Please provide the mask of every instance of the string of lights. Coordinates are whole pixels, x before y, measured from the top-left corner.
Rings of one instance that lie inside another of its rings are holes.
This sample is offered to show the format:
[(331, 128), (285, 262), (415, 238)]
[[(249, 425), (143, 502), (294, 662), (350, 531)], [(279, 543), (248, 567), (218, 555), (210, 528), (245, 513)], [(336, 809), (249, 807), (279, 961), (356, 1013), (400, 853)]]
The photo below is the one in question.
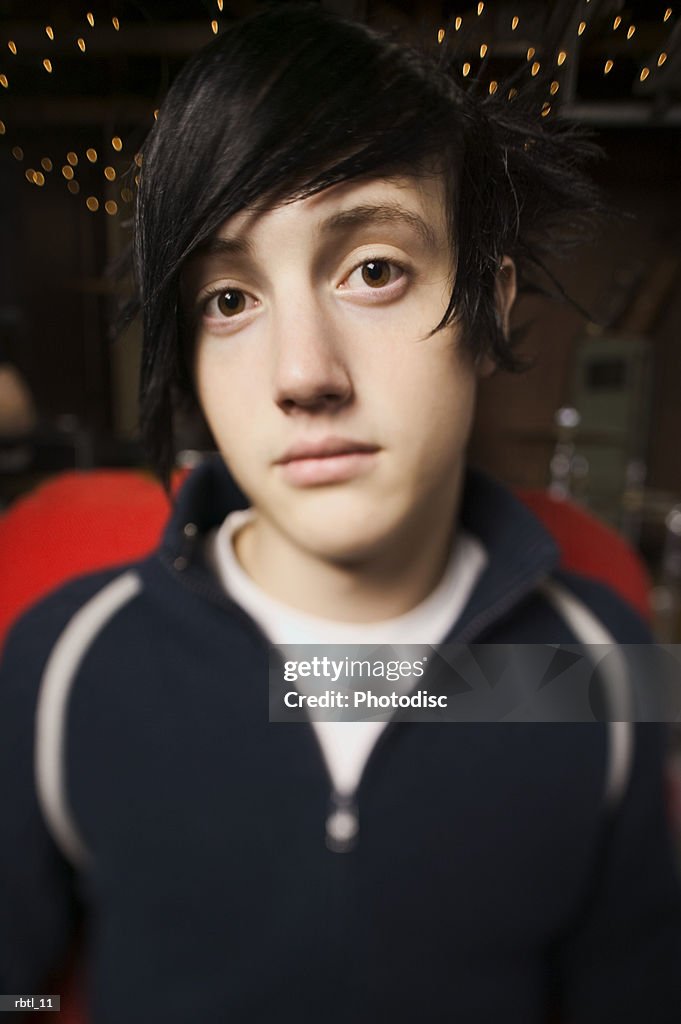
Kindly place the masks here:
[[(73, 196), (85, 195), (86, 208), (93, 213), (102, 210), (114, 217), (135, 197), (128, 178), (138, 184), (139, 174), (132, 175), (132, 168), (142, 164), (138, 153), (131, 159), (120, 135), (114, 135), (109, 142), (114, 152), (108, 161), (101, 160), (94, 145), (80, 149), (80, 161), (76, 148), (69, 150), (63, 162), (46, 153), (31, 161), (35, 166), (25, 167), (24, 178), (29, 184), (42, 189), (50, 180), (59, 181), (57, 168), (61, 165), (61, 180)], [(552, 56), (531, 45), (526, 48), (525, 61), (531, 78), (545, 77), (548, 98), (541, 101), (540, 116), (547, 117), (552, 111), (552, 101), (561, 90), (561, 82), (551, 67), (563, 69), (570, 58), (569, 40)], [(495, 54), (489, 38), (476, 43), (478, 66), (470, 52), (458, 65), (463, 78), (479, 84), (481, 76)], [(487, 24), (486, 13), (494, 14), (493, 5), (480, 1), (469, 14), (453, 16), (450, 26), (441, 26), (436, 33), (437, 43), (442, 45), (450, 32), (459, 33), (466, 23), (474, 29), (480, 22)], [(106, 19), (88, 9), (82, 16), (82, 34), (73, 35), (73, 45), (84, 55), (88, 52), (87, 36), (106, 24), (118, 33), (122, 22), (116, 14)], [(582, 0), (574, 7), (583, 12), (574, 18), (575, 44), (588, 31), (596, 6), (590, 8), (590, 0)], [(657, 55), (639, 68), (638, 80), (642, 83), (667, 62), (670, 51), (664, 46)], [(20, 138), (13, 137), (12, 125), (0, 119), (0, 136), (8, 137), (14, 159), (23, 165), (26, 160)], [(638, 29), (634, 23), (625, 24), (625, 18), (619, 13), (612, 18), (612, 33), (625, 32), (626, 42), (630, 43)], [(49, 76), (59, 72), (59, 58), (51, 55), (41, 56), (39, 65)], [(49, 48), (65, 34), (46, 23), (41, 30)], [(17, 39), (8, 39), (5, 44), (12, 60), (21, 54)], [(605, 58), (602, 67), (603, 76), (610, 75), (616, 65), (615, 54)], [(0, 87), (11, 92), (11, 73), (9, 69), (0, 71)], [(490, 76), (490, 81), (482, 83), (493, 96), (500, 88), (500, 78)], [(510, 18), (510, 31), (515, 34), (522, 27), (520, 14), (513, 14)], [(95, 165), (101, 168), (101, 186), (97, 188), (90, 172)], [(213, 34), (220, 32), (220, 21), (212, 15), (209, 25)], [(661, 22), (668, 23), (674, 12), (670, 5), (663, 13)], [(507, 90), (506, 98), (513, 101), (520, 91), (514, 86)], [(217, 13), (223, 14), (225, 0), (216, 0)], [(111, 198), (111, 187), (118, 188), (117, 200)], [(160, 113), (157, 107), (150, 116), (156, 119)], [(576, 44), (572, 56), (579, 59)]]
[[(669, 57), (669, 49), (662, 48), (654, 60), (639, 68), (638, 78), (642, 83), (657, 69), (663, 67)], [(612, 20), (612, 31), (617, 32), (621, 27), (624, 31), (626, 43), (630, 43), (638, 29), (634, 22), (627, 23), (621, 14), (617, 14)], [(530, 45), (526, 52), (526, 62), (529, 66), (531, 77), (536, 77), (542, 69), (542, 61), (537, 58), (537, 48)], [(589, 28), (591, 10), (584, 10), (586, 17), (580, 17), (576, 24), (576, 35), (579, 40)], [(474, 78), (472, 61), (469, 57), (461, 62), (460, 69), (463, 78)], [(616, 66), (616, 59), (614, 55), (605, 57), (602, 66), (602, 73), (604, 77), (610, 74)], [(550, 97), (554, 97), (559, 93), (561, 82), (553, 77), (548, 86)], [(560, 49), (556, 56), (556, 65), (561, 68), (568, 59), (568, 50)], [(490, 45), (484, 41), (480, 46), (479, 54), (481, 61), (490, 55)], [(454, 32), (459, 32), (464, 24), (464, 16), (455, 16), (452, 26)], [(546, 117), (551, 111), (551, 101), (543, 101), (540, 112), (541, 116)], [(511, 16), (511, 31), (515, 32), (518, 28), (521, 20), (519, 14)], [(447, 29), (441, 26), (437, 32), (437, 40), (440, 45), (447, 37)], [(496, 93), (499, 86), (498, 80), (494, 78), (487, 84), (490, 94)], [(672, 7), (667, 7), (662, 16), (662, 23), (668, 22), (674, 13)], [(518, 94), (518, 89), (512, 87), (507, 94), (507, 98), (513, 100)], [(479, 3), (475, 12), (478, 18), (483, 14), (485, 3)], [(590, 4), (590, 0), (583, 0), (585, 9)], [(579, 9), (579, 2), (575, 9)]]
[[(99, 197), (89, 193), (85, 199), (86, 208), (94, 213), (102, 209), (110, 216), (116, 216), (123, 205), (132, 203), (135, 192), (125, 183), (119, 190), (120, 203), (115, 199)], [(109, 142), (116, 155), (121, 155), (117, 167), (110, 163), (103, 167), (102, 173), (105, 181), (111, 184), (125, 178), (129, 168), (123, 141), (120, 135), (114, 135)], [(81, 184), (76, 175), (80, 160), (76, 149), (67, 151), (60, 173), (70, 194), (78, 197), (82, 190)], [(41, 189), (47, 182), (46, 174), (51, 175), (55, 168), (55, 161), (47, 155), (40, 158), (41, 171), (31, 166), (25, 169), (24, 176), (28, 183)], [(82, 153), (88, 163), (94, 165), (98, 163), (99, 157), (96, 147), (88, 146)], [(23, 163), (25, 159), (24, 149), (19, 145), (13, 145), (11, 152), (17, 162)], [(95, 14), (88, 10), (83, 17), (90, 31), (95, 28)], [(88, 50), (84, 36), (76, 36), (75, 44), (83, 55)], [(55, 41), (55, 29), (48, 23), (43, 29), (50, 43)], [(42, 67), (50, 74), (55, 70), (51, 58), (42, 58)], [(9, 39), (6, 44), (12, 56), (17, 56), (19, 52), (16, 41)], [(119, 16), (112, 16), (110, 20), (115, 33), (120, 31), (121, 23)], [(5, 88), (9, 88), (8, 76), (3, 73), (0, 77), (0, 82)], [(141, 154), (135, 154), (132, 165), (141, 166)], [(7, 127), (4, 121), (0, 121), (0, 135), (6, 135)], [(85, 191), (92, 192), (92, 181)], [(138, 184), (139, 178), (136, 174), (134, 181)], [(154, 117), (159, 115), (156, 109)]]

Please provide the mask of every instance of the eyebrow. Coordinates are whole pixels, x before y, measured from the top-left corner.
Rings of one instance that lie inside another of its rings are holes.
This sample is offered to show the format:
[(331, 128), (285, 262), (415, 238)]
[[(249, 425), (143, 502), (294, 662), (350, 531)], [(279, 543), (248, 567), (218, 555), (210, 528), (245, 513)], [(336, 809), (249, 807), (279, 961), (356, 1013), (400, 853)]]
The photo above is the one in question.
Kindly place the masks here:
[(254, 253), (253, 246), (249, 240), (235, 236), (231, 237), (214, 236), (201, 243), (191, 255), (192, 260), (198, 257), (227, 256), (237, 256), (252, 257)]
[(422, 217), (398, 204), (362, 204), (332, 215), (321, 224), (321, 232), (339, 232), (359, 227), (370, 226), (378, 224), (391, 224), (402, 225), (416, 231), (426, 246), (430, 248), (436, 248), (439, 242), (436, 232)]

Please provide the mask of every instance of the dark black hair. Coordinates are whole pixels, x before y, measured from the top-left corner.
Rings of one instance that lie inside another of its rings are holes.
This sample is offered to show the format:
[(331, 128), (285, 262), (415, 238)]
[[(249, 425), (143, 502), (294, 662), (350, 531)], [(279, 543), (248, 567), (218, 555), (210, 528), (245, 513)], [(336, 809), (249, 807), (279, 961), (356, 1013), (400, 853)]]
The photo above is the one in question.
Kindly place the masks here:
[(439, 328), (457, 319), (473, 359), (489, 354), (499, 367), (513, 370), (522, 367), (499, 320), (495, 298), (496, 277), (505, 254), (515, 260), (520, 286), (531, 287), (548, 256), (575, 239), (596, 195), (579, 168), (594, 148), (578, 133), (557, 120), (548, 123), (519, 96), (511, 101), (503, 88), (479, 98), (457, 85), (441, 46), (432, 56), (312, 5), (280, 4), (234, 24), (188, 62), (173, 84), (143, 149), (136, 210), (134, 256), (144, 335), (140, 386), (142, 432), (152, 459), (166, 483), (172, 463), (173, 411), (176, 398), (193, 394), (189, 332), (180, 302), (180, 274), (188, 258), (226, 219), (248, 206), (269, 206), (311, 195), (339, 182), (359, 177), (407, 173), (426, 167), (439, 167), (444, 175), (456, 265), (453, 292)]

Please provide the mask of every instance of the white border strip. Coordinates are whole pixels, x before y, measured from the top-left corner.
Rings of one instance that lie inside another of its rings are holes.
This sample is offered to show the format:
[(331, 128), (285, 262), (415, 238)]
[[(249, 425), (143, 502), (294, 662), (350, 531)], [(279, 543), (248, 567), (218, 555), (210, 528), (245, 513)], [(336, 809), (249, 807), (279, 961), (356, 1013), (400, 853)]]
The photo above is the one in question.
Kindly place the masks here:
[(81, 663), (98, 634), (126, 603), (133, 599), (142, 589), (142, 581), (136, 572), (128, 571), (108, 584), (75, 613), (61, 634), (50, 655), (42, 679), (36, 705), (35, 770), (38, 801), (51, 834), (67, 858), (77, 865), (90, 861), (90, 856), (77, 830), (68, 804), (65, 773), (66, 764), (65, 745), (67, 707), (71, 689)]
[(604, 798), (609, 807), (617, 806), (623, 797), (630, 777), (634, 751), (634, 732), (631, 720), (631, 693), (628, 682), (626, 663), (613, 637), (587, 606), (565, 587), (553, 580), (547, 580), (541, 586), (542, 592), (565, 620), (581, 642), (586, 644), (611, 645), (613, 649), (609, 654), (610, 664), (615, 663), (614, 671), (603, 675), (612, 709), (612, 716), (622, 720), (611, 720), (607, 723), (609, 742), (608, 760)]

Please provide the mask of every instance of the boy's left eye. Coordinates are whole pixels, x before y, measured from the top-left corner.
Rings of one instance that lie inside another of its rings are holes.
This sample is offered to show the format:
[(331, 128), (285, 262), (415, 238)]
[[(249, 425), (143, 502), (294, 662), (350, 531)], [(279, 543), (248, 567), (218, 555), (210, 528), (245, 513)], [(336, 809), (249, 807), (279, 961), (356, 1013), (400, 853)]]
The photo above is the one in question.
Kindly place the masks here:
[(371, 259), (365, 261), (353, 270), (346, 280), (348, 287), (361, 287), (365, 285), (372, 289), (381, 289), (397, 281), (404, 273), (404, 269), (394, 262), (386, 259)]

